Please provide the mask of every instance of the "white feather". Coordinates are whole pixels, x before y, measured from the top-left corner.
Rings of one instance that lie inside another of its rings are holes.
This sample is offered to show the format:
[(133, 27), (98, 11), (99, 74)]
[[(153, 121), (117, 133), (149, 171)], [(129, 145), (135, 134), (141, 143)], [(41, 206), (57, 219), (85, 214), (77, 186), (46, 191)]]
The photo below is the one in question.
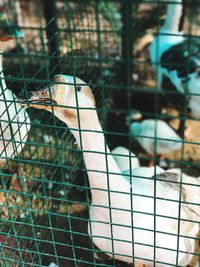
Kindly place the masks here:
[(135, 154), (131, 152), (126, 148), (121, 146), (119, 146), (117, 147), (111, 151), (112, 154), (119, 168), (122, 172), (128, 170), (136, 168), (138, 168), (140, 165), (139, 161)]
[(167, 14), (164, 26), (156, 36), (150, 46), (150, 56), (151, 62), (155, 70), (157, 77), (157, 81), (161, 89), (161, 85), (163, 74), (166, 74), (164, 69), (162, 68), (161, 67), (160, 62), (162, 54), (166, 51), (173, 46), (178, 44), (184, 41), (183, 33), (178, 31), (178, 26), (181, 15), (182, 7), (181, 3), (182, 1), (180, 0), (176, 0), (178, 1), (173, 1), (173, 3), (169, 3), (168, 6), (167, 10)]
[(0, 85), (0, 143), (0, 163), (5, 163), (7, 159), (9, 159), (18, 156), (24, 146), (27, 139), (27, 135), (30, 129), (30, 121), (29, 117), (24, 108), (21, 107), (17, 102), (15, 94), (10, 90), (6, 87), (5, 80), (3, 73), (2, 60), (2, 53), (0, 56), (0, 73), (1, 71), (0, 78), (1, 78)]
[(154, 154), (154, 150), (156, 147), (156, 153), (158, 154), (167, 153), (181, 148), (182, 144), (182, 140), (176, 133), (166, 122), (159, 120), (148, 119), (141, 122), (133, 122), (130, 126), (130, 133), (149, 154)]

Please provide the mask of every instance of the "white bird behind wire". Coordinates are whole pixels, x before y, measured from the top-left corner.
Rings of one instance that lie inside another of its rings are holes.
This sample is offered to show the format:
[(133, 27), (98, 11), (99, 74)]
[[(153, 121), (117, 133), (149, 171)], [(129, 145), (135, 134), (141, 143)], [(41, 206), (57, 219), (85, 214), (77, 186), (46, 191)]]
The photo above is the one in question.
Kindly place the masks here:
[(142, 115), (139, 111), (133, 110), (128, 119), (130, 135), (138, 142), (145, 151), (151, 155), (151, 156), (155, 154), (159, 155), (171, 152), (182, 148), (182, 141), (181, 137), (177, 134), (173, 128), (164, 121), (161, 120), (149, 119), (142, 120)]
[(183, 33), (179, 30), (179, 24), (182, 13), (182, 0), (176, 0), (172, 2), (174, 3), (169, 3), (168, 6), (167, 10), (166, 19), (164, 25), (154, 39), (150, 46), (150, 58), (157, 75), (158, 81), (160, 88), (162, 88), (162, 84), (163, 76), (164, 74), (169, 75), (166, 70), (162, 68), (161, 63), (161, 58), (164, 52), (168, 50), (172, 47), (182, 42), (186, 39), (183, 37)]
[(7, 18), (5, 14), (0, 13), (0, 164), (4, 164), (8, 159), (18, 156), (24, 146), (27, 139), (27, 135), (30, 128), (30, 121), (29, 117), (24, 108), (23, 108), (17, 103), (17, 99), (15, 95), (11, 90), (7, 88), (3, 71), (2, 53), (8, 46), (10, 41), (15, 38), (22, 37), (24, 33), (17, 31), (11, 32)]
[(183, 9), (182, 0), (178, 0), (168, 3), (167, 16), (163, 27), (150, 46), (150, 57), (156, 73), (159, 87), (165, 90), (175, 92), (175, 91), (186, 95), (187, 107), (190, 112), (190, 116), (194, 118), (200, 118), (200, 43), (198, 39), (193, 37), (187, 38), (183, 36), (181, 21)]
[[(90, 217), (88, 226), (88, 230), (92, 240), (96, 246), (110, 256), (128, 263), (133, 263), (133, 256), (135, 260), (134, 264), (147, 264), (147, 266), (154, 266), (154, 259), (156, 262), (156, 267), (162, 267), (169, 266), (169, 264), (183, 266), (188, 264), (194, 251), (194, 238), (196, 234), (195, 230), (197, 223), (190, 222), (199, 219), (199, 215), (193, 210), (188, 202), (188, 196), (187, 187), (179, 185), (179, 174), (175, 173), (163, 172), (162, 168), (141, 168), (133, 169), (131, 178), (122, 174), (114, 159), (110, 154), (110, 151), (105, 142), (105, 137), (98, 119), (95, 107), (96, 107), (93, 95), (88, 85), (78, 78), (61, 75), (57, 75), (50, 89), (52, 93), (49, 93), (49, 88), (30, 93), (28, 104), (26, 98), (21, 97), (20, 102), (24, 105), (40, 109), (45, 109), (52, 112), (52, 107), (55, 115), (65, 123), (66, 123), (74, 136), (78, 145), (83, 151), (84, 161), (88, 176), (92, 198), (90, 209)], [(179, 204), (181, 198), (183, 204)], [(79, 108), (77, 113), (77, 104)], [(80, 125), (78, 122), (80, 118)]]

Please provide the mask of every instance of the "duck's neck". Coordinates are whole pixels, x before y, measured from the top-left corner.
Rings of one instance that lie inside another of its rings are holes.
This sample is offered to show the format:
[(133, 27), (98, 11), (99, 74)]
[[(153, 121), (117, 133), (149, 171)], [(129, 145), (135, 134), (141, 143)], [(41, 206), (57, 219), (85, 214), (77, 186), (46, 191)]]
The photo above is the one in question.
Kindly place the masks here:
[(81, 125), (81, 129), (87, 129), (87, 131), (72, 131), (75, 138), (80, 149), (83, 150), (83, 155), (86, 168), (89, 180), (92, 197), (92, 202), (95, 203), (106, 202), (108, 195), (108, 190), (123, 191), (128, 192), (129, 188), (128, 183), (121, 174), (121, 173), (114, 159), (110, 154), (110, 150), (106, 144), (105, 137), (97, 116), (96, 114), (93, 114), (93, 118), (90, 117), (90, 121), (93, 122), (88, 125)]
[(177, 0), (172, 3), (168, 4), (166, 20), (165, 21), (163, 29), (167, 31), (174, 32), (179, 32), (180, 30), (180, 21), (182, 16), (183, 8), (182, 4), (182, 0)]

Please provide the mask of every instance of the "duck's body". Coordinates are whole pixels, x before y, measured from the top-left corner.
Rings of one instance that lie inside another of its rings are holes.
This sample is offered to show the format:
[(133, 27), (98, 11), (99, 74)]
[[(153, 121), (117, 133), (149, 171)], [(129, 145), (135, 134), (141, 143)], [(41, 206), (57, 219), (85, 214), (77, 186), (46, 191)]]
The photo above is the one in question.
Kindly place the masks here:
[(155, 153), (158, 154), (162, 154), (170, 152), (176, 150), (180, 149), (182, 145), (182, 140), (170, 126), (165, 122), (161, 120), (146, 119), (146, 120), (139, 122), (135, 122), (131, 123), (130, 128), (130, 133), (149, 154), (152, 155)]
[[(185, 222), (179, 220), (179, 200), (180, 188), (172, 183), (179, 180), (178, 174), (162, 172), (162, 169), (157, 168), (156, 170), (163, 173), (155, 174), (154, 168), (143, 168), (133, 169), (131, 178), (123, 175), (120, 170), (110, 152), (106, 144), (105, 137), (97, 116), (94, 99), (90, 89), (84, 82), (77, 78), (69, 76), (58, 75), (55, 79), (57, 84), (51, 87), (51, 98), (48, 90), (33, 92), (29, 100), (29, 105), (38, 108), (42, 108), (51, 111), (52, 107), (46, 104), (51, 102), (54, 110), (54, 114), (69, 126), (76, 140), (78, 145), (83, 151), (84, 162), (87, 170), (92, 198), (90, 209), (90, 220), (88, 226), (88, 230), (91, 237), (96, 246), (110, 256), (128, 263), (141, 264), (146, 264), (149, 266), (154, 266), (153, 260), (156, 260), (156, 266), (168, 266), (171, 264), (185, 266), (190, 260), (191, 254), (194, 250), (194, 241), (186, 237), (190, 235), (194, 237), (196, 233), (193, 229), (197, 225)], [(184, 202), (181, 206), (181, 217), (188, 219), (193, 218), (193, 211), (190, 210)], [(179, 252), (177, 253), (177, 249), (179, 230), (178, 224), (180, 223), (180, 232), (184, 237), (179, 237)], [(182, 193), (182, 200), (184, 201), (187, 195)], [(25, 104), (27, 100), (21, 99), (21, 103)], [(83, 85), (78, 87), (74, 83)], [(79, 114), (77, 116), (77, 105)], [(64, 108), (59, 106), (69, 106)], [(158, 179), (164, 179), (160, 182)], [(152, 178), (152, 174), (156, 175)]]
[[(132, 263), (134, 254), (135, 259), (135, 263), (145, 264), (148, 266), (153, 266), (154, 254), (154, 242), (157, 247), (156, 252), (156, 266), (168, 266), (171, 264), (182, 266), (186, 266), (190, 261), (194, 250), (195, 242), (194, 238), (198, 235), (198, 222), (199, 218), (194, 212), (192, 213), (189, 207), (182, 205), (181, 210), (181, 218), (195, 221), (191, 223), (184, 222), (180, 223), (180, 231), (178, 231), (179, 224), (178, 219), (179, 203), (178, 205), (180, 189), (179, 186), (175, 187), (173, 183), (170, 183), (170, 176), (164, 172), (161, 176), (157, 175), (157, 178), (163, 179), (162, 175), (166, 178), (167, 182), (156, 182), (156, 208), (155, 210), (154, 186), (155, 180), (150, 176), (146, 175), (147, 169), (132, 169), (132, 176), (132, 194), (136, 194), (131, 198), (122, 196), (124, 192), (115, 197), (110, 193), (111, 202), (110, 206), (113, 210), (109, 213), (109, 209), (97, 208), (96, 205), (109, 205), (106, 203), (93, 203), (95, 207), (91, 206), (90, 213), (90, 219), (92, 222), (88, 229), (94, 243), (101, 249), (111, 256), (114, 250), (115, 258), (126, 262)], [(178, 235), (185, 236), (179, 238), (179, 250), (184, 253), (177, 253)], [(110, 213), (111, 213), (113, 226), (111, 231), (110, 222)], [(154, 228), (157, 232), (155, 241), (154, 239)], [(158, 215), (154, 222), (154, 214)], [(146, 177), (150, 179), (144, 179), (140, 177)], [(133, 236), (134, 238), (134, 249), (133, 246)], [(122, 202), (126, 202), (125, 207)], [(123, 208), (124, 211), (118, 210)], [(172, 174), (172, 181), (174, 176)]]
[(14, 37), (19, 37), (23, 36), (21, 32), (15, 31), (14, 35), (11, 35), (7, 28), (4, 26), (7, 26), (7, 19), (5, 15), (0, 13), (0, 164), (4, 163), (9, 159), (18, 156), (25, 144), (27, 137), (28, 132), (30, 128), (30, 121), (29, 117), (24, 108), (21, 107), (17, 102), (16, 96), (11, 90), (7, 88), (5, 81), (3, 70), (2, 58), (2, 54), (5, 48), (7, 47), (10, 40), (14, 39)]
[(28, 115), (24, 109), (17, 102), (16, 97), (13, 92), (8, 89), (4, 90), (0, 90), (0, 118), (1, 122), (0, 131), (0, 163), (4, 163), (9, 159), (18, 156), (25, 144), (27, 139), (27, 135), (30, 129), (30, 120)]
[[(190, 111), (190, 115), (195, 118), (200, 118), (200, 96), (198, 96), (200, 91), (200, 50), (199, 46), (200, 44), (198, 40), (193, 38), (187, 38), (183, 36), (183, 33), (180, 28), (180, 24), (183, 10), (182, 0), (176, 0), (175, 3), (169, 3), (168, 6), (166, 21), (163, 27), (150, 46), (150, 57), (156, 73), (159, 88), (168, 91), (175, 91), (185, 95), (187, 102), (186, 104)], [(183, 106), (180, 108), (184, 109)]]
[(191, 40), (189, 44), (187, 39), (179, 44), (175, 45), (162, 54), (161, 61), (162, 76), (161, 83), (161, 87), (165, 90), (173, 90), (186, 95), (187, 105), (190, 111), (190, 115), (195, 118), (200, 118), (200, 42), (197, 40)]
[[(157, 35), (152, 43), (151, 42), (150, 49), (150, 54), (151, 62), (156, 70), (160, 68), (159, 64), (162, 56), (164, 53), (176, 45), (177, 45), (183, 42), (185, 39), (180, 31), (180, 33), (177, 33), (175, 30), (173, 33), (173, 31), (162, 28), (158, 35), (158, 37)], [(161, 85), (161, 81), (160, 79), (158, 80)], [(161, 70), (160, 69), (162, 75), (162, 68)]]
[(140, 164), (138, 159), (134, 153), (130, 152), (127, 148), (120, 146), (117, 147), (111, 151), (112, 154), (118, 166), (121, 171), (121, 172), (132, 169), (140, 167)]
[[(158, 167), (143, 167), (132, 170), (132, 175), (133, 193), (136, 194), (132, 198), (134, 210), (144, 214), (136, 214), (134, 227), (145, 228), (153, 227), (153, 216), (152, 216), (155, 205), (155, 200), (154, 196), (156, 195), (156, 207), (155, 214), (158, 216), (155, 223), (156, 227), (156, 231), (158, 231), (156, 239), (156, 246), (164, 248), (162, 249), (157, 249), (157, 256), (156, 260), (161, 261), (166, 264), (156, 263), (156, 266), (170, 266), (167, 264), (172, 264), (180, 266), (185, 266), (190, 262), (192, 255), (181, 253), (178, 254), (178, 260), (176, 264), (177, 239), (177, 235), (192, 237), (190, 238), (179, 238), (179, 251), (184, 251), (190, 253), (194, 252), (195, 242), (194, 238), (197, 236), (198, 230), (198, 225), (200, 213), (200, 209), (198, 206), (192, 205), (193, 203), (200, 204), (200, 198), (198, 193), (200, 184), (200, 180), (193, 179), (193, 181), (184, 179), (184, 183), (189, 183), (180, 187), (180, 173), (176, 170), (169, 170), (169, 175), (160, 168)], [(148, 254), (149, 260), (151, 255), (153, 259), (153, 239), (152, 232), (144, 231), (139, 231), (144, 238), (142, 242), (152, 246), (152, 248), (147, 248), (142, 252), (144, 253), (141, 257)], [(181, 219), (183, 219), (182, 223), (180, 223), (180, 231), (178, 234), (178, 218), (180, 189), (182, 191), (182, 196), (181, 200), (191, 204), (186, 205), (182, 204), (181, 211)], [(155, 180), (152, 179), (155, 174), (157, 179), (156, 183), (156, 187), (154, 186)], [(146, 262), (146, 266), (153, 266), (153, 263)], [(194, 223), (184, 221), (184, 219), (194, 221)], [(138, 230), (138, 243), (140, 234)], [(167, 251), (167, 248), (170, 249), (175, 251)], [(150, 198), (146, 197), (146, 202), (144, 196), (149, 196)], [(187, 185), (191, 183), (195, 186)], [(141, 248), (138, 244), (138, 250)], [(135, 243), (136, 239), (137, 235), (135, 235)], [(178, 176), (174, 175), (175, 172)], [(149, 179), (144, 179), (145, 177)]]
[[(182, 43), (185, 39), (183, 35), (183, 33), (180, 29), (179, 25), (182, 14), (183, 9), (182, 6), (182, 0), (177, 0), (172, 3), (169, 3), (168, 5), (166, 19), (164, 25), (154, 39), (150, 46), (150, 56), (151, 62), (156, 70), (159, 70), (160, 66), (159, 67), (160, 60), (164, 52), (165, 52), (175, 45)], [(161, 69), (160, 72), (162, 73)], [(159, 78), (158, 81), (160, 82)]]

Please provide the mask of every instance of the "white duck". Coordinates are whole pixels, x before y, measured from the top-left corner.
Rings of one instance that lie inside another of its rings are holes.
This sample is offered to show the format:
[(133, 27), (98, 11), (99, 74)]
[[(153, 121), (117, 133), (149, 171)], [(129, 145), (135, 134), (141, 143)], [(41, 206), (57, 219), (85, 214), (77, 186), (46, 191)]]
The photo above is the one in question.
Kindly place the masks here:
[[(150, 55), (151, 61), (155, 68), (160, 88), (170, 91), (170, 90), (185, 94), (187, 102), (187, 107), (190, 111), (190, 115), (195, 118), (200, 118), (200, 94), (199, 96), (200, 88), (200, 43), (198, 39), (191, 38), (185, 38), (182, 31), (182, 27), (183, 9), (182, 0), (176, 0), (168, 4), (167, 16), (163, 27), (150, 46)], [(179, 128), (183, 132), (183, 121)]]
[(24, 109), (18, 103), (15, 95), (6, 85), (3, 71), (2, 56), (3, 51), (8, 47), (10, 41), (11, 41), (15, 38), (22, 37), (24, 33), (17, 31), (12, 31), (10, 27), (9, 23), (5, 14), (0, 13), (0, 122), (0, 164), (4, 164), (9, 159), (17, 156), (20, 152), (24, 146), (26, 141), (28, 132), (30, 128), (30, 120), (28, 115)]
[[(160, 31), (154, 39), (150, 46), (150, 56), (151, 62), (153, 65), (156, 71), (158, 71), (158, 80), (160, 87), (162, 87), (163, 75), (166, 75), (170, 77), (170, 73), (165, 69), (162, 68), (161, 63), (162, 59), (161, 59), (164, 53), (175, 46), (183, 42), (184, 42), (185, 38), (184, 39), (183, 34), (180, 28), (180, 20), (182, 16), (183, 7), (182, 4), (182, 0), (176, 0), (174, 1), (169, 3), (168, 5), (166, 19), (163, 27), (162, 27)], [(175, 62), (171, 63), (175, 65)]]
[(147, 153), (152, 157), (155, 153), (159, 156), (166, 153), (181, 149), (182, 145), (182, 141), (181, 137), (177, 134), (173, 128), (168, 125), (165, 121), (152, 119), (148, 119), (142, 120), (142, 114), (138, 111), (134, 110), (129, 117), (129, 123), (130, 135), (133, 136)]
[(117, 146), (119, 147), (114, 148), (111, 152), (121, 172), (125, 171), (136, 168), (140, 167), (140, 163), (138, 159), (134, 153), (130, 152), (127, 148), (121, 146)]
[[(24, 105), (47, 110), (54, 113), (59, 119), (66, 123), (74, 136), (80, 149), (83, 150), (83, 156), (88, 175), (92, 199), (90, 207), (90, 220), (88, 226), (89, 233), (96, 246), (110, 256), (128, 263), (134, 263), (136, 267), (145, 264), (154, 267), (154, 259), (157, 266), (167, 266), (170, 264), (185, 266), (190, 260), (194, 242), (190, 237), (194, 238), (194, 234), (193, 228), (197, 226), (191, 222), (179, 220), (179, 203), (180, 187), (173, 182), (178, 180), (178, 174), (165, 172), (157, 174), (154, 178), (149, 177), (148, 171), (143, 172), (143, 168), (133, 169), (132, 183), (130, 185), (130, 177), (124, 177), (119, 169), (106, 144), (105, 137), (99, 121), (95, 106), (95, 102), (94, 97), (88, 85), (78, 78), (70, 76), (56, 75), (52, 86), (48, 89), (40, 90), (32, 93), (27, 104), (26, 99), (21, 97), (20, 102)], [(181, 214), (181, 218), (189, 220), (197, 215), (187, 203), (187, 195), (184, 188), (181, 195), (182, 205), (180, 206)], [(179, 229), (180, 222), (180, 231), (179, 239), (177, 236)], [(179, 240), (179, 251), (177, 251), (177, 246)], [(152, 168), (149, 175), (152, 176)], [(138, 177), (139, 175), (148, 177)], [(163, 182), (158, 180), (163, 178)]]

